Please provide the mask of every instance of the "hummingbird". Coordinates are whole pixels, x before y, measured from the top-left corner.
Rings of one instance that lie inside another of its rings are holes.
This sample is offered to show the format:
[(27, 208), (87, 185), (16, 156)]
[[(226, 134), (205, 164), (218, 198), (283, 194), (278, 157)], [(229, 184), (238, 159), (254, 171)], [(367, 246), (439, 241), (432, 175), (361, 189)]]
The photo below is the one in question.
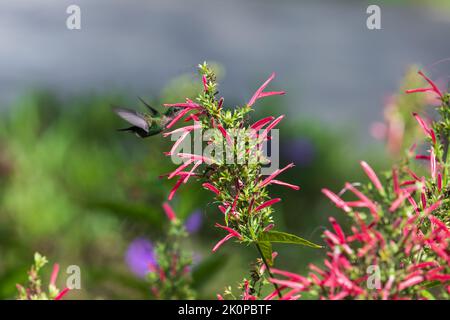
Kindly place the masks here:
[(143, 99), (139, 98), (140, 101), (146, 106), (150, 113), (141, 113), (137, 111), (125, 108), (116, 107), (112, 110), (120, 117), (133, 126), (121, 129), (118, 131), (130, 131), (140, 138), (144, 138), (159, 134), (164, 130), (166, 125), (175, 117), (176, 117), (183, 108), (179, 107), (170, 107), (166, 112), (162, 114), (147, 103)]

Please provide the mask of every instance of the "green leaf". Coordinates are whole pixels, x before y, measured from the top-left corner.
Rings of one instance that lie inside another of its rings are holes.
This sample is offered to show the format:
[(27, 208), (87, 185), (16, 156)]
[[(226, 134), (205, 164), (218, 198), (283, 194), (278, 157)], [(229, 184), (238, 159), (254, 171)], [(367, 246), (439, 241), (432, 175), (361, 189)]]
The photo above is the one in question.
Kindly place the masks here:
[(314, 248), (322, 248), (322, 246), (313, 243), (309, 241), (294, 235), (283, 232), (275, 231), (269, 231), (261, 234), (257, 242), (285, 243), (288, 243), (293, 244), (302, 245)]
[(270, 242), (266, 241), (258, 241), (257, 244), (262, 255), (265, 260), (270, 267), (273, 265), (272, 250), (272, 246)]
[(421, 295), (428, 299), (429, 300), (436, 300), (434, 296), (427, 290), (422, 290), (421, 293)]

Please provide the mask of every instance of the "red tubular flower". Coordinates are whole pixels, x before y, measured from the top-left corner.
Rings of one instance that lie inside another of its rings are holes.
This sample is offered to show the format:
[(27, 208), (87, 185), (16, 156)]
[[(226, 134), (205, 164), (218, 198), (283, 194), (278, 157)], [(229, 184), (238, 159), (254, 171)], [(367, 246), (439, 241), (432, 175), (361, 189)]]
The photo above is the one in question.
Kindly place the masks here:
[(220, 192), (216, 187), (209, 183), (203, 183), (202, 186), (213, 192), (217, 195), (220, 195)]
[(231, 228), (226, 226), (221, 225), (217, 223), (216, 222), (215, 226), (223, 229), (227, 231), (234, 236), (240, 239), (243, 237), (238, 233), (238, 232)]
[(430, 167), (431, 175), (433, 180), (436, 181), (437, 173), (436, 157), (434, 151), (434, 149), (431, 150), (430, 159)]
[(414, 276), (402, 282), (398, 285), (398, 290), (401, 291), (407, 288), (415, 285), (420, 283), (424, 280), (423, 276), (417, 275), (418, 276)]
[(194, 162), (194, 160), (190, 159), (189, 159), (168, 175), (168, 179), (172, 179), (175, 176), (181, 173), (183, 169), (184, 169)]
[(281, 201), (281, 198), (277, 198), (266, 201), (255, 209), (254, 212), (257, 212), (267, 207), (272, 206), (272, 205)]
[(207, 79), (205, 75), (202, 76), (202, 81), (204, 89), (205, 92), (209, 90), (208, 89)]
[(176, 219), (176, 217), (175, 213), (171, 207), (167, 202), (164, 202), (162, 206), (169, 220), (172, 221)]
[(212, 251), (214, 252), (224, 243), (233, 237), (237, 237), (238, 239), (242, 239), (242, 236), (238, 232), (233, 229), (226, 226), (223, 226), (217, 223), (216, 222), (215, 226), (223, 229), (229, 232), (229, 234), (227, 235), (222, 239), (213, 247)]
[(251, 129), (254, 129), (256, 131), (260, 130), (263, 127), (270, 122), (275, 119), (273, 116), (269, 116), (269, 117), (264, 118), (256, 122), (252, 125), (251, 124)]
[(381, 192), (384, 192), (384, 189), (381, 183), (373, 169), (364, 161), (361, 161), (360, 164), (363, 169), (376, 188)]
[(416, 113), (413, 113), (413, 115), (416, 119), (419, 124), (425, 133), (427, 135), (431, 138), (434, 144), (436, 144), (436, 136), (433, 129), (429, 128), (429, 127), (425, 121)]
[(195, 175), (194, 171), (203, 163), (201, 161), (197, 161), (185, 177), (185, 180), (184, 178), (183, 183), (187, 183), (189, 179), (192, 175)]
[(364, 202), (369, 209), (373, 216), (374, 216), (375, 220), (378, 220), (378, 210), (375, 204), (367, 197), (361, 192), (354, 187), (350, 183), (346, 183), (345, 186), (347, 189), (357, 196), (360, 200)]
[(250, 293), (249, 281), (247, 280), (245, 280), (244, 285), (244, 291), (243, 300), (256, 300), (256, 297), (250, 294), (249, 291)]
[(222, 239), (213, 247), (212, 252), (216, 252), (219, 247), (224, 243), (234, 236), (233, 234), (229, 234), (227, 235)]
[(61, 300), (70, 290), (70, 289), (66, 287), (67, 288), (65, 288), (53, 299), (56, 300)]
[(169, 122), (166, 126), (167, 129), (171, 128), (174, 125), (183, 117), (190, 111), (192, 110), (188, 108), (186, 108), (183, 110)]
[(220, 131), (223, 136), (227, 141), (227, 143), (230, 145), (228, 146), (233, 146), (233, 142), (230, 136), (227, 132), (223, 127), (223, 126), (219, 124), (220, 125), (217, 125), (218, 130)]
[(283, 168), (275, 170), (275, 172), (274, 172), (268, 177), (259, 184), (259, 188), (260, 186), (261, 188), (271, 183), (274, 178), (286, 170), (290, 168), (294, 167), (294, 164), (292, 163)]
[(50, 281), (50, 285), (55, 286), (56, 280), (58, 276), (59, 270), (59, 264), (55, 263), (53, 266), (53, 269), (51, 275)]
[(263, 141), (266, 140), (267, 136), (271, 129), (272, 130), (284, 117), (284, 115), (282, 115), (277, 118), (271, 123), (266, 127), (262, 133), (259, 139), (259, 141)]
[(346, 212), (350, 212), (351, 210), (351, 209), (344, 200), (343, 200), (337, 195), (331, 191), (325, 188), (324, 188), (320, 191), (326, 196), (339, 208), (345, 211)]
[(252, 97), (247, 104), (248, 106), (252, 106), (256, 101), (257, 100), (264, 97), (275, 95), (284, 95), (285, 93), (284, 91), (274, 92), (263, 92), (263, 91), (266, 87), (275, 77), (275, 73), (272, 73), (272, 74), (255, 93)]
[(429, 83), (431, 87), (426, 88), (422, 88), (412, 89), (406, 91), (407, 94), (421, 92), (433, 92), (437, 95), (442, 99), (443, 99), (443, 95), (442, 93), (435, 83), (429, 78), (421, 71), (417, 72)]
[(170, 201), (172, 200), (176, 192), (182, 183), (184, 179), (184, 176), (183, 176), (176, 182), (175, 186), (172, 189), (169, 194), (168, 199)]
[(195, 161), (200, 161), (206, 163), (211, 163), (215, 162), (211, 159), (207, 157), (200, 155), (185, 153), (178, 153), (177, 156), (179, 156), (181, 158), (187, 159), (191, 159)]
[(273, 179), (275, 180), (271, 180), (270, 184), (274, 184), (288, 187), (294, 190), (300, 190), (300, 187), (296, 185), (291, 184), (277, 180)]
[(168, 153), (165, 153), (167, 156), (172, 155), (175, 153), (178, 147), (190, 133), (190, 131), (185, 131), (177, 140), (173, 145), (171, 149)]

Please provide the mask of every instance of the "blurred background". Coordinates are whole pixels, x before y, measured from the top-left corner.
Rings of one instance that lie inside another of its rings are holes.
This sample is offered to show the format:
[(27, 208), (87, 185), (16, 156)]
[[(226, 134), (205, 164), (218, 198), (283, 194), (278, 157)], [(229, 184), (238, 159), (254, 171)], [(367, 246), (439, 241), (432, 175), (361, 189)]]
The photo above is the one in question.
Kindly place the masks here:
[[(23, 283), (34, 252), (38, 251), (63, 267), (78, 264), (82, 272), (82, 290), (70, 294), (73, 299), (145, 299), (150, 297), (146, 283), (131, 271), (125, 259), (129, 245), (139, 237), (155, 242), (163, 236), (167, 223), (161, 207), (173, 183), (157, 178), (174, 167), (161, 153), (169, 149), (170, 141), (159, 136), (143, 140), (115, 131), (124, 125), (111, 111), (112, 104), (144, 109), (136, 97), (142, 97), (156, 106), (196, 96), (200, 88), (195, 66), (205, 60), (220, 66), (220, 93), (229, 107), (246, 102), (272, 71), (278, 72), (271, 88), (286, 90), (287, 96), (267, 99), (256, 104), (255, 120), (268, 115), (288, 114), (281, 126), (281, 165), (293, 161), (297, 166), (282, 180), (301, 185), (301, 191), (272, 187), (284, 200), (276, 208), (276, 227), (320, 243), (329, 215), (336, 215), (345, 225), (345, 218), (319, 193), (322, 186), (338, 191), (346, 181), (361, 181), (362, 175), (357, 161), (364, 159), (376, 169), (385, 168), (414, 142), (414, 133), (408, 141), (402, 137), (415, 130), (409, 121), (410, 112), (423, 104), (420, 97), (404, 97), (402, 90), (422, 84), (415, 74), (418, 68), (450, 56), (450, 1), (383, 1), (219, 0), (83, 1), (82, 0), (0, 1), (0, 299), (14, 299), (16, 282)], [(210, 204), (211, 195), (194, 182), (179, 191), (173, 203), (174, 210), (183, 218), (195, 213), (202, 218), (198, 230), (186, 245), (195, 252), (201, 267), (194, 280), (200, 298), (212, 298), (227, 285), (235, 285), (247, 271), (256, 254), (252, 248), (241, 248), (229, 243), (213, 255), (209, 252), (222, 234), (211, 226), (221, 217)], [(274, 247), (280, 254), (276, 266), (296, 272), (305, 270), (308, 263), (323, 260), (323, 251), (294, 247)], [(368, 4), (380, 4), (382, 30), (371, 31), (366, 28)], [(81, 30), (68, 30), (66, 9), (71, 3), (81, 7)]]

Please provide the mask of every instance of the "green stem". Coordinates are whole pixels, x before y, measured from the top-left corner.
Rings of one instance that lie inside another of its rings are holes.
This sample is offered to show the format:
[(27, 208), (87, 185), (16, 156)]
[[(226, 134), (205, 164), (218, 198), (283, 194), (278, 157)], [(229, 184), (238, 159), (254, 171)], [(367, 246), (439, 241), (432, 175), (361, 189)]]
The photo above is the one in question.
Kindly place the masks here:
[[(265, 258), (259, 245), (256, 241), (255, 243), (256, 247), (266, 268), (266, 270), (268, 273), (270, 277), (270, 278), (274, 278), (273, 274), (271, 273), (269, 265)], [(278, 286), (276, 283), (273, 283), (275, 289), (280, 299), (282, 296)]]

